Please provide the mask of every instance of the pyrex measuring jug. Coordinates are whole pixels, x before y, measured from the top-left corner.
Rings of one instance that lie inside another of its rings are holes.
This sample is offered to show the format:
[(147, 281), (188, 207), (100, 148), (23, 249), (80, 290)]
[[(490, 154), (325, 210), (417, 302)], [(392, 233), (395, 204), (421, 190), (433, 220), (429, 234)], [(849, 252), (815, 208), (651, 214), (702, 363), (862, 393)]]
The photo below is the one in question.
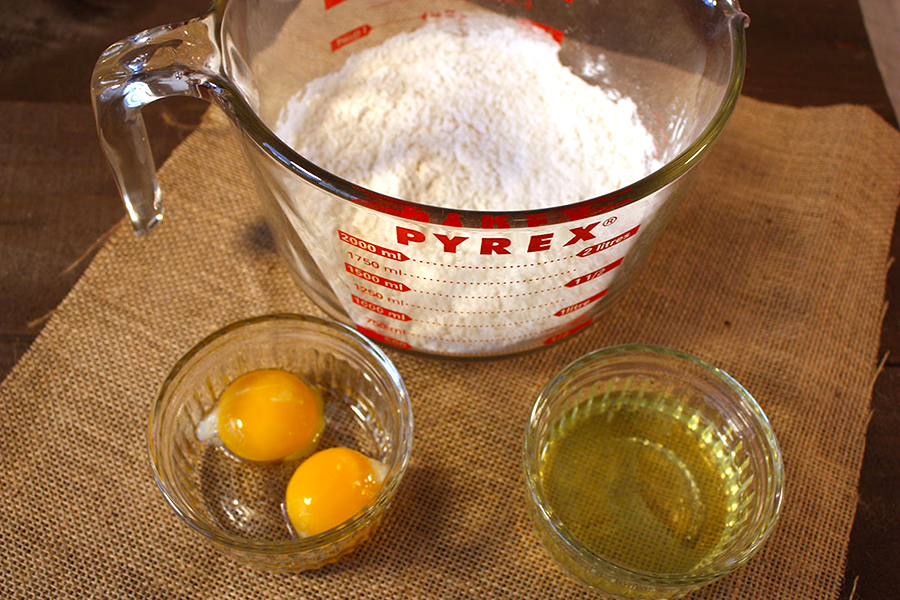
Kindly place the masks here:
[[(638, 3), (592, 0), (220, 0), (205, 17), (144, 32), (113, 45), (100, 57), (93, 76), (94, 106), (101, 140), (136, 232), (146, 232), (162, 219), (162, 205), (140, 111), (142, 105), (169, 95), (192, 95), (210, 100), (232, 118), (283, 259), (308, 295), (331, 316), (351, 324), (375, 340), (408, 350), (448, 356), (487, 356), (513, 353), (553, 343), (587, 327), (621, 292), (641, 265), (688, 184), (693, 171), (726, 124), (740, 91), (744, 67), (746, 17), (733, 0), (647, 0)], [(415, 198), (394, 198), (339, 178), (293, 150), (272, 132), (286, 101), (309, 81), (340, 69), (349, 56), (434, 19), (464, 19), (487, 11), (546, 29), (559, 44), (559, 59), (585, 80), (631, 98), (654, 140), (661, 169), (622, 188), (553, 208), (500, 212), (482, 212), (424, 205)]]

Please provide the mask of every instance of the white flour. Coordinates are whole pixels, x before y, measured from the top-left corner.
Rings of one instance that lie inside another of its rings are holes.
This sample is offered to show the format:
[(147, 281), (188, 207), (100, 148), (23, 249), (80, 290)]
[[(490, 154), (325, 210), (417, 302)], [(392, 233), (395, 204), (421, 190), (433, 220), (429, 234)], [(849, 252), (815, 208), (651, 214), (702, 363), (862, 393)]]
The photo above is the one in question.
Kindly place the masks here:
[[(601, 195), (643, 178), (656, 168), (653, 139), (639, 121), (633, 101), (584, 82), (558, 61), (559, 44), (542, 31), (509, 19), (473, 17), (465, 19), (438, 19), (350, 57), (340, 71), (311, 82), (286, 104), (275, 132), (306, 158), (351, 182), (388, 195), (447, 208), (503, 212), (563, 205)], [(366, 209), (314, 189), (294, 177), (286, 175), (283, 209), (345, 312), (370, 335), (399, 346), (452, 355), (488, 355), (532, 347), (583, 326), (601, 299), (615, 294), (613, 282), (632, 267), (626, 258), (666, 197), (649, 198), (605, 214), (556, 225), (511, 229), (465, 229), (408, 221)], [(307, 283), (316, 281), (296, 249), (287, 257)]]
[(600, 195), (642, 178), (653, 169), (654, 141), (638, 120), (634, 103), (625, 97), (614, 102), (604, 90), (586, 83), (558, 61), (559, 44), (538, 28), (506, 19), (481, 17), (465, 19), (434, 19), (412, 32), (401, 34), (349, 58), (341, 70), (311, 82), (286, 105), (275, 131), (305, 157), (347, 180), (391, 196), (449, 208), (502, 211), (563, 205)]

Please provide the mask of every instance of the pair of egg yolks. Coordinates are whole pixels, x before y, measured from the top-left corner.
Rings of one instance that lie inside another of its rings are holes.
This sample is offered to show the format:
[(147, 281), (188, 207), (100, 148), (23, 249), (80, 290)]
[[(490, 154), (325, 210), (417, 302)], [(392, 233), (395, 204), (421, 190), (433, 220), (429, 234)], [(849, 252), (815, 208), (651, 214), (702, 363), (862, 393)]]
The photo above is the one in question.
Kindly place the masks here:
[[(253, 461), (293, 460), (313, 453), (324, 427), (323, 402), (321, 394), (294, 375), (277, 369), (267, 369), (247, 373), (231, 383), (221, 396), (217, 408), (217, 427), (219, 435), (226, 448), (238, 457)], [(382, 463), (349, 448), (337, 447), (320, 451), (310, 456), (296, 469), (289, 482), (285, 496), (286, 513), (297, 536), (307, 537), (326, 531), (344, 522), (364, 508), (380, 489), (386, 468)]]

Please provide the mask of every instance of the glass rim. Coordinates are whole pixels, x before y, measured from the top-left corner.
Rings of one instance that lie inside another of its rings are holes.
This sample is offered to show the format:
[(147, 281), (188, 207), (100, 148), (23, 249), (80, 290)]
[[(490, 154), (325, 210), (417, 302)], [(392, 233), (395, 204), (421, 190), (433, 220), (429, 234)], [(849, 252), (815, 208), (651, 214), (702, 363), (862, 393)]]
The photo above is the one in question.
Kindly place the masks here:
[[(409, 396), (402, 378), (391, 360), (378, 346), (351, 328), (341, 323), (316, 316), (287, 313), (276, 313), (239, 320), (213, 332), (192, 347), (175, 363), (163, 383), (150, 412), (148, 438), (148, 446), (151, 470), (157, 486), (167, 502), (185, 523), (211, 541), (235, 551), (264, 555), (296, 555), (319, 550), (361, 533), (390, 503), (408, 466), (413, 440), (414, 426)], [(180, 501), (174, 486), (167, 478), (163, 477), (155, 434), (170, 402), (169, 391), (179, 381), (189, 363), (211, 344), (224, 337), (253, 326), (276, 321), (315, 325), (326, 328), (339, 339), (345, 336), (360, 346), (361, 350), (370, 355), (386, 377), (401, 409), (401, 424), (407, 435), (396, 437), (401, 443), (398, 449), (399, 460), (389, 471), (375, 499), (348, 521), (324, 532), (304, 538), (268, 541), (256, 541), (229, 535), (206, 520), (198, 517)]]
[[(744, 30), (749, 23), (749, 17), (741, 11), (738, 0), (724, 0), (715, 5), (729, 21), (731, 36), (731, 72), (722, 101), (710, 121), (697, 137), (682, 152), (662, 166), (636, 182), (601, 195), (554, 207), (509, 211), (477, 211), (435, 206), (386, 195), (353, 183), (334, 174), (301, 155), (278, 137), (262, 120), (237, 88), (226, 76), (216, 82), (215, 98), (226, 113), (234, 116), (232, 122), (251, 139), (258, 149), (299, 177), (323, 191), (355, 204), (398, 217), (416, 221), (424, 215), (429, 223), (438, 223), (449, 228), (484, 228), (460, 223), (479, 222), (483, 216), (504, 216), (510, 228), (534, 227), (534, 219), (547, 219), (539, 224), (559, 224), (579, 220), (587, 216), (596, 216), (634, 203), (664, 188), (692, 169), (706, 154), (724, 129), (734, 110), (743, 85), (746, 60), (746, 42)], [(230, 0), (218, 0), (208, 16), (215, 32), (216, 45), (222, 53), (222, 23)], [(459, 222), (443, 222), (448, 214), (459, 215)]]
[[(772, 533), (781, 515), (784, 497), (784, 472), (782, 452), (769, 420), (753, 396), (727, 372), (696, 356), (677, 349), (648, 344), (625, 344), (595, 350), (576, 359), (561, 369), (542, 389), (529, 414), (522, 449), (523, 466), (528, 499), (536, 509), (535, 513), (553, 532), (556, 538), (578, 557), (578, 561), (590, 568), (601, 567), (619, 577), (647, 585), (674, 587), (692, 586), (708, 583), (735, 570), (752, 558)], [(772, 468), (767, 475), (773, 489), (764, 502), (771, 505), (771, 515), (762, 528), (755, 528), (753, 537), (737, 557), (721, 562), (714, 562), (690, 573), (649, 572), (624, 566), (594, 552), (577, 538), (553, 511), (548, 510), (550, 503), (540, 483), (540, 477), (533, 460), (539, 441), (536, 436), (535, 424), (542, 412), (546, 409), (555, 388), (580, 369), (592, 363), (613, 357), (627, 355), (671, 358), (693, 364), (723, 383), (732, 393), (742, 414), (752, 418), (753, 424), (759, 426), (768, 451), (766, 463)]]

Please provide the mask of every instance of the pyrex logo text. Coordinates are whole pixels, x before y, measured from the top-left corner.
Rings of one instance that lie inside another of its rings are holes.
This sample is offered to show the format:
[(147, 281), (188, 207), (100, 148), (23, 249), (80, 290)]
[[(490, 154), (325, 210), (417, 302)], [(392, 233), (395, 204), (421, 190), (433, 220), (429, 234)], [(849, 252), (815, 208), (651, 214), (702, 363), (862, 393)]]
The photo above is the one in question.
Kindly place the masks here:
[[(513, 251), (520, 252), (521, 248), (510, 248), (514, 242), (510, 237), (496, 236), (478, 238), (479, 255), (510, 255)], [(578, 243), (597, 239), (597, 234), (593, 231), (602, 221), (597, 221), (584, 226), (569, 228), (562, 246), (566, 247)], [(549, 250), (555, 242), (558, 243), (562, 240), (553, 232), (530, 235), (524, 250), (531, 253)], [(430, 239), (424, 232), (406, 227), (396, 226), (396, 242), (406, 246), (425, 243)], [(460, 246), (470, 240), (469, 236), (432, 233), (429, 235), (440, 244), (443, 252), (455, 254)], [(626, 232), (583, 250), (585, 256), (603, 250), (619, 243), (633, 236), (641, 225), (638, 225)]]

